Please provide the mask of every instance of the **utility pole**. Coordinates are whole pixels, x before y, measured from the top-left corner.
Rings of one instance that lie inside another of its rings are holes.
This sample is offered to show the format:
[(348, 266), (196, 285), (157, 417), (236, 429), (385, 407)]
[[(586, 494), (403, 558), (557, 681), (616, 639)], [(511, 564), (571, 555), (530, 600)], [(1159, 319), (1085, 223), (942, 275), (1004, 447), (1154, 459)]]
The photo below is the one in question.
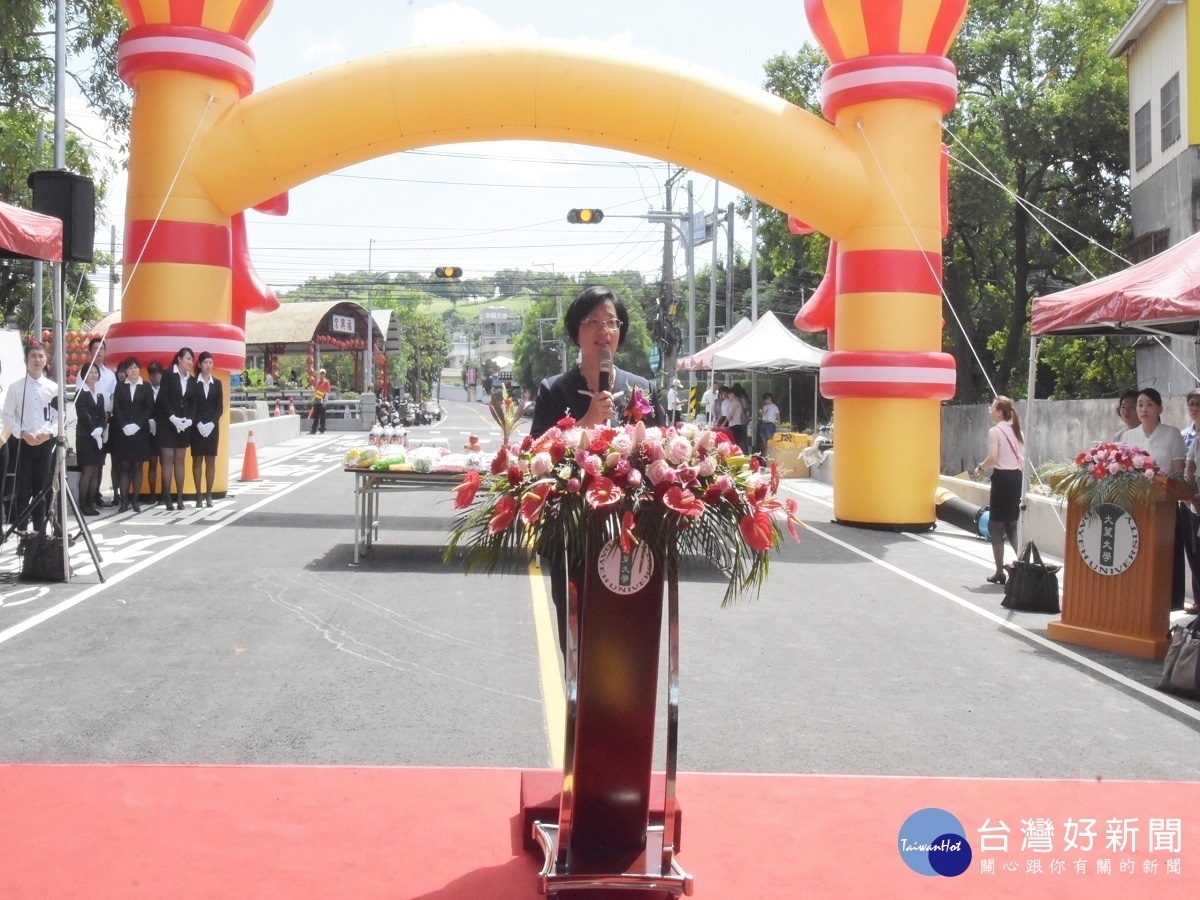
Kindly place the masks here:
[(726, 329), (732, 328), (732, 311), (733, 307), (735, 262), (734, 220), (735, 210), (734, 203), (730, 202), (727, 206), (725, 216), (727, 235), (727, 260), (726, 283)]
[(716, 288), (718, 255), (717, 246), (717, 236), (720, 220), (720, 215), (718, 203), (720, 182), (714, 182), (714, 204), (712, 216), (712, 238), (710, 276), (709, 321), (709, 343), (711, 344), (715, 338), (716, 304), (717, 293)]
[[(660, 389), (665, 388), (667, 381), (674, 380), (678, 346), (674, 336), (678, 333), (674, 328), (677, 309), (674, 290), (673, 223), (669, 218), (664, 224), (664, 248), (663, 255), (662, 288), (658, 318), (664, 325), (669, 322), (671, 327), (663, 346), (663, 357), (659, 382)], [(673, 213), (673, 188), (687, 170), (680, 167), (673, 174), (669, 173), (665, 185), (665, 209), (668, 214)]]

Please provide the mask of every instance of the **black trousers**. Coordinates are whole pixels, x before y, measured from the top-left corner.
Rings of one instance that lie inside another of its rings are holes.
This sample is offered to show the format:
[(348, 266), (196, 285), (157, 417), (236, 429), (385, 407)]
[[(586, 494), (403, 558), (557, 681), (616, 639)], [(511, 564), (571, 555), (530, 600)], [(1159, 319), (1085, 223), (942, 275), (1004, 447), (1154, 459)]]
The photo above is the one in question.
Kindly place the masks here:
[(14, 522), (17, 530), (24, 530), (31, 520), (34, 529), (40, 532), (44, 530), (50, 505), (50, 488), (52, 481), (54, 454), (54, 441), (49, 441), (33, 447), (22, 441), (18, 449), (16, 473), (16, 485)]
[(326, 431), (326, 409), (324, 401), (315, 401), (313, 407), (312, 424), (310, 434), (315, 434), (318, 430), (323, 433)]

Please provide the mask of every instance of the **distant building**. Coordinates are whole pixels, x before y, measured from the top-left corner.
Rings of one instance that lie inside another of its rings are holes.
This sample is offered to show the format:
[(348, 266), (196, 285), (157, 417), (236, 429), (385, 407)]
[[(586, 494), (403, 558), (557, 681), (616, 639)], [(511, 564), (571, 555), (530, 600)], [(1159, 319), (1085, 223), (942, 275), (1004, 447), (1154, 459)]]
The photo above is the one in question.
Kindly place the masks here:
[[(1200, 22), (1188, 23), (1189, 4), (1178, 0), (1144, 0), (1107, 50), (1111, 58), (1126, 57), (1128, 69), (1131, 203), (1134, 240), (1126, 254), (1135, 264), (1200, 231)], [(1162, 348), (1149, 340), (1139, 340), (1137, 355), (1139, 386), (1153, 386), (1165, 394), (1182, 394), (1196, 385), (1191, 375)], [(1171, 338), (1171, 350), (1188, 368), (1197, 371), (1197, 347), (1191, 339)]]

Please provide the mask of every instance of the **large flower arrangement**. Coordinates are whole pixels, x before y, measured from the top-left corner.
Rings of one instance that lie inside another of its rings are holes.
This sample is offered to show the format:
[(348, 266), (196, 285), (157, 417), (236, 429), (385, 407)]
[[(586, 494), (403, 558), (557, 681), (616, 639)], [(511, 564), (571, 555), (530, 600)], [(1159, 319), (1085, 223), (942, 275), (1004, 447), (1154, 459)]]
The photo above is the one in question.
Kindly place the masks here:
[(1092, 448), (1079, 454), (1073, 462), (1053, 464), (1044, 468), (1039, 474), (1050, 484), (1053, 493), (1064, 496), (1081, 505), (1084, 510), (1100, 504), (1113, 504), (1129, 510), (1150, 500), (1155, 483), (1164, 476), (1156, 460), (1145, 451), (1128, 443), (1096, 443)]
[(640, 420), (651, 407), (636, 390), (626, 414), (632, 419), (618, 427), (580, 428), (571, 417), (560, 421), (540, 436), (502, 445), (487, 472), (468, 472), (456, 490), (456, 516), (446, 550), (447, 561), (461, 548), (465, 550), (467, 569), (493, 571), (530, 551), (554, 558), (582, 558), (588, 525), (598, 526), (606, 540), (619, 540), (625, 554), (642, 541), (674, 566), (680, 556), (701, 555), (714, 561), (730, 578), (724, 601), (729, 602), (744, 590), (760, 586), (767, 573), (770, 551), (778, 547), (782, 535), (779, 518), (797, 538), (796, 501), (777, 499), (778, 469), (742, 455), (738, 448), (712, 431), (687, 424), (676, 427), (648, 427)]

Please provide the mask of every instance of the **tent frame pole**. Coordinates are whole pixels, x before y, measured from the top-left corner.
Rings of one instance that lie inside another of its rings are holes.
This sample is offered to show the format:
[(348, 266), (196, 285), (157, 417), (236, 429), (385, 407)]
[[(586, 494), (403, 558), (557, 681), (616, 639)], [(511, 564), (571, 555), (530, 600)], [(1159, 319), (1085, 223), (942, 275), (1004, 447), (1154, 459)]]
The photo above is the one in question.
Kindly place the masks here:
[[(1026, 436), (1032, 434), (1033, 411), (1036, 399), (1036, 367), (1038, 348), (1038, 337), (1031, 334), (1027, 389), (1026, 413), (1023, 431)], [(1025, 441), (1026, 450), (1024, 464), (1022, 468), (1022, 478), (1020, 512), (1018, 520), (1017, 545), (1023, 548), (1029, 527), (1027, 519), (1028, 493), (1030, 488), (1032, 463), (1028, 450), (1028, 440)]]

